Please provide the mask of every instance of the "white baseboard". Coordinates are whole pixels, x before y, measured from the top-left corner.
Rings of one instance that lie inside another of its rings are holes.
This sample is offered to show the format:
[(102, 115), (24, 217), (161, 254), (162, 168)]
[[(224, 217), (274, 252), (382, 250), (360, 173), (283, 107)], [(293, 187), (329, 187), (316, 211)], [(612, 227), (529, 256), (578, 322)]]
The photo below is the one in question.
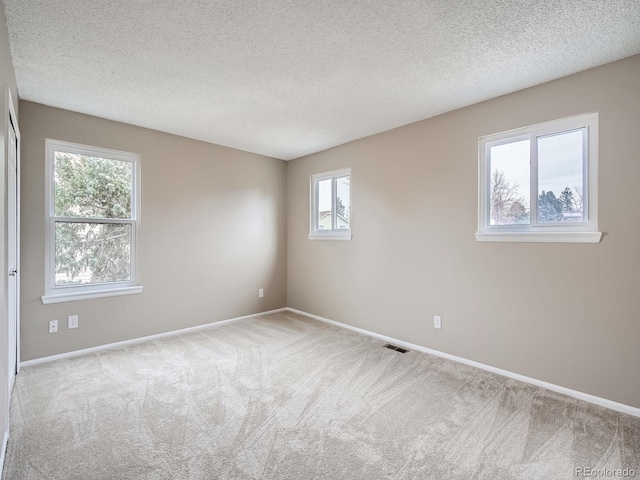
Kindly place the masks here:
[(168, 337), (232, 323), (243, 320), (275, 313), (286, 311), (286, 307), (273, 310), (234, 318), (225, 320), (167, 332), (137, 338), (123, 341), (106, 344), (88, 348), (39, 358), (21, 362), (20, 363), (21, 368), (72, 357), (117, 348), (124, 346)]
[[(52, 361), (120, 347), (195, 331), (228, 324), (247, 319), (284, 311), (289, 311), (329, 324), (363, 334), (410, 349), (438, 356), (540, 387), (613, 410), (640, 418), (640, 408), (634, 407), (536, 379), (471, 360), (400, 340), (312, 314), (289, 307), (273, 310), (173, 331), (98, 346), (21, 362), (20, 367), (26, 367)], [(0, 464), (4, 461), (5, 450), (8, 439), (8, 431), (5, 436)]]
[(8, 443), (9, 435), (9, 431), (8, 428), (4, 435), (4, 438), (2, 446), (2, 450), (0, 453), (0, 480), (2, 479), (2, 474), (3, 472), (6, 453)]
[(634, 407), (557, 385), (481, 363), (461, 357), (428, 348), (369, 331), (292, 308), (287, 306), (286, 310), (326, 323), (380, 339), (410, 349), (430, 354), (448, 359), (517, 380), (550, 390), (565, 395), (610, 409), (637, 417), (640, 417), (640, 408)]

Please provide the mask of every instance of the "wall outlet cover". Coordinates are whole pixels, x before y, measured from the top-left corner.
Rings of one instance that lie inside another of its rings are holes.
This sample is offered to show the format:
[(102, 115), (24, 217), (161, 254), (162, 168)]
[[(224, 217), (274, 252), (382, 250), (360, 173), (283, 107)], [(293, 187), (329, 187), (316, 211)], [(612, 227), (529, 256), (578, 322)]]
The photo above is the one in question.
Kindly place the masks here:
[(49, 321), (49, 333), (57, 333), (58, 331), (58, 320), (53, 320)]

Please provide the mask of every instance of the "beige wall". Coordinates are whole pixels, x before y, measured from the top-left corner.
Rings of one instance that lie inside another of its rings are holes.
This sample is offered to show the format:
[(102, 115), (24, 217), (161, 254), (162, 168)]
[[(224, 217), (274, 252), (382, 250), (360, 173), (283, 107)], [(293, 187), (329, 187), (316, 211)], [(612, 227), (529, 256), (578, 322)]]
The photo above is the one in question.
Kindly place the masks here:
[[(579, 74), (288, 162), (288, 306), (330, 319), (640, 408), (640, 195), (640, 55)], [(595, 110), (600, 111), (599, 191), (600, 229), (604, 234), (601, 244), (537, 244), (479, 243), (473, 238), (477, 228), (477, 165), (479, 136)], [(310, 174), (351, 166), (353, 241), (308, 241)], [(443, 315), (443, 330), (432, 328), (434, 314)]]
[[(21, 101), (22, 155), (22, 361), (227, 319), (286, 306), (286, 162), (168, 134)], [(142, 237), (141, 253), (143, 294), (136, 295), (44, 305), (40, 298), (44, 293), (45, 161), (45, 137), (138, 153), (142, 156)], [(66, 330), (66, 318), (73, 314), (79, 314), (79, 330)], [(59, 334), (48, 334), (47, 324), (52, 319), (60, 320)], [(265, 288), (265, 298), (258, 298), (258, 288)]]
[[(9, 47), (3, 3), (0, 3), (0, 103), (0, 160), (1, 164), (0, 171), (0, 210), (2, 217), (0, 224), (0, 248), (3, 253), (0, 258), (0, 313), (0, 391), (8, 392), (8, 378), (6, 353), (8, 348), (7, 301), (7, 275), (6, 239), (7, 229), (6, 200), (6, 178), (7, 161), (5, 153), (5, 143), (7, 131), (6, 116), (7, 106), (5, 102), (5, 89), (7, 85), (10, 87), (16, 113), (18, 109), (17, 101), (18, 97), (15, 76)], [(8, 427), (8, 397), (5, 392), (0, 397), (0, 443)]]

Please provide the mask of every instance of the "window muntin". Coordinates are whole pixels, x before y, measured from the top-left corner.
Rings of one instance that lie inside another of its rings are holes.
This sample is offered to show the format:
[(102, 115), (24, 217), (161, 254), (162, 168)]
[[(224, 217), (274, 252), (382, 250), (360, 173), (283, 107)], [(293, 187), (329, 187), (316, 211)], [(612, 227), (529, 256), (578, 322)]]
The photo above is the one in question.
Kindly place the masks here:
[(47, 239), (46, 292), (42, 302), (59, 301), (49, 297), (64, 296), (71, 300), (82, 299), (82, 295), (111, 290), (119, 294), (136, 293), (127, 289), (138, 286), (139, 278), (139, 156), (135, 154), (52, 140), (47, 140)]
[(351, 239), (351, 201), (350, 188), (351, 172), (349, 168), (313, 175), (311, 179), (311, 194), (310, 239)]
[(599, 241), (601, 235), (597, 230), (597, 112), (568, 118), (480, 138), (479, 228), (476, 238), (482, 241), (559, 241), (594, 242)]

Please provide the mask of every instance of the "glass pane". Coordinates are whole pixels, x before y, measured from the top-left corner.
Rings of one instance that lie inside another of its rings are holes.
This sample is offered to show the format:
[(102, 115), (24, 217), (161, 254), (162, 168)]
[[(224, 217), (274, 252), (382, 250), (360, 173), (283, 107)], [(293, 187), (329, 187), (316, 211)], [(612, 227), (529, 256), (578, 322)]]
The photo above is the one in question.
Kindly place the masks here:
[(331, 193), (332, 179), (318, 181), (318, 229), (332, 229), (332, 208)]
[(491, 178), (490, 203), (490, 225), (499, 225), (530, 224), (530, 141), (528, 140), (518, 141), (490, 147), (489, 152), (489, 162)]
[(336, 227), (339, 229), (346, 229), (350, 228), (350, 179), (349, 175), (344, 177), (340, 177), (336, 179), (336, 187), (337, 191), (336, 202)]
[(572, 131), (538, 138), (538, 222), (542, 223), (565, 222), (584, 222), (583, 201), (583, 141), (584, 129)]
[(132, 181), (133, 175), (133, 164), (128, 162), (55, 151), (55, 181), (54, 192), (56, 216), (71, 217), (114, 218), (131, 218)]
[(55, 286), (79, 284), (107, 283), (130, 280), (130, 260), (131, 224), (101, 224), (56, 222), (55, 229)]

